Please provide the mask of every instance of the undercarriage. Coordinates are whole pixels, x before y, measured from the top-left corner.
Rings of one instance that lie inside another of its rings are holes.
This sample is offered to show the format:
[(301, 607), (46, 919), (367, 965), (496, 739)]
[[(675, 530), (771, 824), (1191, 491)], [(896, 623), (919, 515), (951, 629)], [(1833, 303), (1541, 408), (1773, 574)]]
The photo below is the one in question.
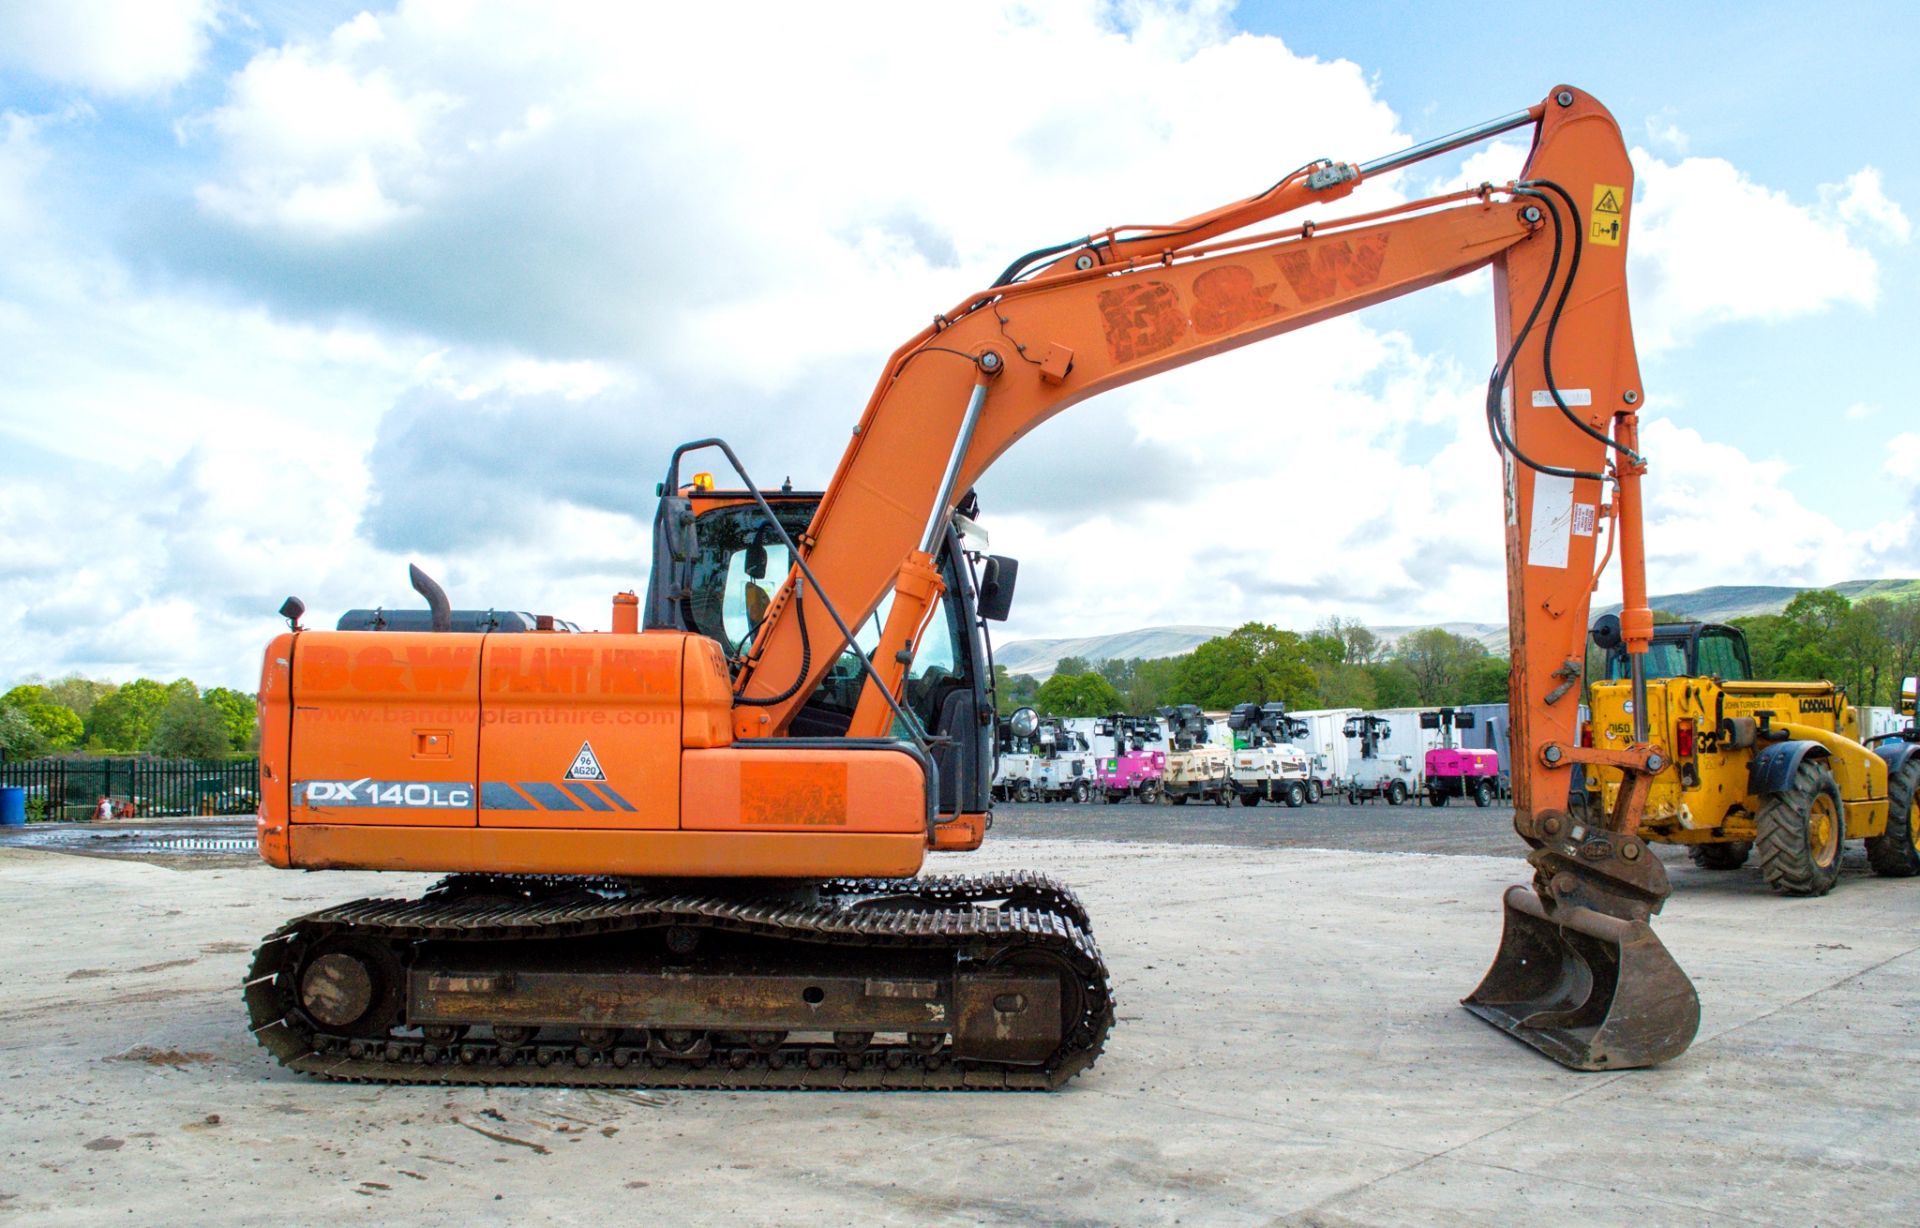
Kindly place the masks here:
[(299, 917), (266, 939), (257, 951), (245, 990), (253, 1030), (262, 1044), (290, 1069), (329, 1078), (386, 1082), (847, 1089), (1054, 1089), (1095, 1062), (1114, 1017), (1107, 974), (1077, 896), (1045, 875), (1013, 873), (892, 880), (836, 880), (819, 884), (699, 883), (492, 875), (454, 875), (415, 900), (362, 900)]

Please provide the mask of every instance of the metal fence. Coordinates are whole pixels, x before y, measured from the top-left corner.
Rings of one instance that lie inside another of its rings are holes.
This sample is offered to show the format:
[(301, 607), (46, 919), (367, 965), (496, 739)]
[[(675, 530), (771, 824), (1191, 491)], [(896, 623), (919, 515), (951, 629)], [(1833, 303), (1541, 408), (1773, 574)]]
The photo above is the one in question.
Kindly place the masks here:
[(246, 814), (257, 808), (259, 771), (257, 758), (202, 761), (195, 760), (53, 758), (0, 764), (0, 785), (25, 787), (29, 818), (79, 820), (96, 817), (102, 797), (112, 800), (116, 817), (141, 817)]

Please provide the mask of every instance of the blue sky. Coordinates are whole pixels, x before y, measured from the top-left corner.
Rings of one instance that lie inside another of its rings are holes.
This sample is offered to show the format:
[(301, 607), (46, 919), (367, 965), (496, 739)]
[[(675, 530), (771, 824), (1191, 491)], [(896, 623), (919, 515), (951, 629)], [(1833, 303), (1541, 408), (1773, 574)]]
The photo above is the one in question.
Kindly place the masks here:
[[(1650, 573), (1656, 590), (1920, 574), (1920, 432), (1902, 363), (1920, 324), (1920, 168), (1910, 150), (1919, 20), (1911, 6), (1356, 4), (847, 4), (826, 17), (785, 4), (666, 9), (628, 4), (314, 4), (203, 0), (76, 0), (0, 11), (0, 502), (0, 676), (154, 674), (246, 685), (281, 596), (300, 592), (322, 623), (349, 606), (411, 603), (404, 565), (421, 560), (466, 605), (539, 609), (600, 626), (610, 592), (644, 584), (653, 475), (679, 438), (724, 431), (760, 473), (822, 482), (888, 350), (1022, 250), (1115, 222), (1181, 216), (1244, 194), (1311, 156), (1363, 159), (1534, 103), (1561, 80), (1589, 89), (1618, 117), (1640, 173), (1631, 279), (1648, 403)], [(1497, 474), (1477, 409), (1492, 350), (1490, 295), (1484, 275), (1102, 396), (1038, 431), (981, 484), (996, 547), (1026, 561), (1012, 636), (1086, 635), (1168, 623), (1497, 621), (1503, 614)], [(1384, 200), (1518, 169), (1512, 145), (1448, 159), (1364, 190)]]
[[(1579, 85), (1608, 103), (1629, 140), (1671, 158), (1682, 152), (1726, 159), (1756, 180), (1806, 201), (1817, 184), (1837, 182), (1865, 164), (1879, 169), (1891, 200), (1920, 203), (1920, 161), (1911, 151), (1920, 105), (1914, 94), (1915, 65), (1920, 62), (1920, 7), (1901, 3), (1796, 4), (1756, 3), (1545, 5), (1523, 10), (1496, 3), (1358, 4), (1249, 3), (1235, 12), (1247, 30), (1281, 36), (1297, 51), (1359, 62), (1377, 82), (1379, 94), (1423, 135), (1455, 130), (1530, 103), (1557, 80)], [(1804, 472), (1793, 488), (1809, 504), (1849, 529), (1869, 529), (1912, 495), (1877, 463), (1876, 441), (1920, 422), (1908, 369), (1913, 336), (1920, 335), (1920, 248), (1910, 243), (1878, 250), (1880, 300), (1873, 309), (1846, 308), (1781, 322), (1735, 321), (1716, 327), (1708, 354), (1693, 348), (1642, 360), (1652, 406), (1678, 400), (1684, 420), (1720, 438), (1746, 440), (1751, 456), (1789, 459)], [(1485, 335), (1480, 323), (1416, 298), (1390, 307), (1421, 340), (1465, 352)], [(1851, 405), (1878, 407), (1866, 420), (1836, 422)], [(1656, 135), (1670, 125), (1686, 137), (1683, 150)]]

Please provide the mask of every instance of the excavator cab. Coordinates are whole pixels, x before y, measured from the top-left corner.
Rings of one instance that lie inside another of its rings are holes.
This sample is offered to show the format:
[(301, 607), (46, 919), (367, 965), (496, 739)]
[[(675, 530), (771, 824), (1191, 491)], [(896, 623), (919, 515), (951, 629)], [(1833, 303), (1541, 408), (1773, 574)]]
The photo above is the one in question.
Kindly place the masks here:
[[(675, 549), (657, 552), (649, 587), (647, 627), (699, 632), (721, 646), (735, 680), (747, 666), (747, 652), (767, 610), (770, 593), (794, 572), (792, 545), (804, 536), (818, 509), (821, 493), (786, 489), (762, 494), (775, 519), (770, 521), (749, 490), (718, 490), (701, 474), (675, 498), (662, 497), (655, 539), (673, 533)], [(984, 536), (969, 517), (957, 517), (937, 558), (946, 585), (942, 605), (928, 623), (905, 680), (901, 704), (928, 737), (939, 778), (941, 817), (984, 813), (990, 804), (994, 752), (994, 706), (988, 688), (986, 618), (1005, 615), (1017, 569), (1014, 560), (985, 555), (979, 545)], [(867, 671), (891, 602), (886, 600), (854, 630), (854, 645), (844, 647), (792, 721), (790, 737), (844, 739), (868, 679)]]

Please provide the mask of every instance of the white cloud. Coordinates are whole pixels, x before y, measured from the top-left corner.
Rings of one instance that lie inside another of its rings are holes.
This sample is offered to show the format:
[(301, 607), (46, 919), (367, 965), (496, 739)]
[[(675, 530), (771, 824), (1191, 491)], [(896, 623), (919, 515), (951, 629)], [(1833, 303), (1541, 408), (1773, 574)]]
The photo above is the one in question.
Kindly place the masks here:
[(1777, 322), (1844, 304), (1871, 308), (1878, 299), (1878, 262), (1867, 241), (1905, 239), (1905, 214), (1882, 194), (1878, 172), (1866, 167), (1841, 184), (1822, 186), (1818, 205), (1796, 205), (1785, 192), (1759, 184), (1724, 159), (1695, 156), (1670, 164), (1640, 148), (1632, 154), (1639, 182), (1629, 242), (1637, 344), (1643, 352), (1657, 352), (1682, 344), (1713, 324), (1742, 320)]
[(1911, 237), (1911, 225), (1902, 208), (1885, 195), (1880, 170), (1870, 166), (1861, 169), (1839, 184), (1821, 186), (1820, 195), (1823, 206), (1845, 224), (1878, 231), (1881, 239), (1903, 245)]
[(159, 92), (183, 82), (197, 70), (207, 49), (209, 32), (217, 20), (215, 0), (22, 0), (0, 7), (0, 64), (12, 65), (57, 82), (108, 95), (143, 95)]
[(1861, 402), (1856, 402), (1847, 406), (1843, 416), (1848, 421), (1861, 421), (1879, 412), (1879, 406), (1873, 403)]
[[(1009, 4), (968, 13), (872, 0), (827, 20), (805, 7), (409, 3), (254, 53), (207, 111), (173, 117), (187, 148), (171, 172), (197, 186), (128, 210), (120, 253), (68, 219), (41, 173), (63, 133), (41, 118), (7, 116), (0, 136), (0, 355), (0, 539), (17, 544), (0, 563), (0, 677), (74, 667), (248, 685), (280, 597), (299, 592), (322, 625), (347, 605), (411, 603), (403, 563), (416, 554), (461, 604), (541, 609), (604, 627), (609, 592), (644, 583), (650, 491), (672, 441), (714, 432), (732, 437), (763, 481), (823, 482), (888, 350), (1025, 250), (1109, 224), (1163, 222), (1254, 191), (1315, 156), (1362, 160), (1412, 143), (1360, 65), (1300, 57), (1278, 40), (1232, 33), (1221, 5)], [(1481, 421), (1482, 355), (1433, 356), (1380, 324), (1348, 317), (1106, 395), (1041, 428), (981, 484), (995, 546), (1026, 560), (1016, 635), (1262, 618), (1305, 626), (1332, 612), (1396, 623), (1500, 618), (1504, 582), (1498, 466)], [(1822, 303), (1871, 301), (1872, 242), (1893, 242), (1906, 218), (1865, 171), (1802, 207), (1718, 162), (1651, 160), (1635, 243), (1652, 233), (1651, 284), (1635, 269), (1636, 316), (1669, 346), (1711, 320), (1802, 309), (1782, 296), (1699, 288), (1747, 247), (1714, 239), (1723, 205), (1754, 206), (1847, 275)], [(1744, 495), (1745, 456), (1650, 424), (1656, 582), (1682, 587), (1778, 559), (1714, 554), (1732, 506), (1772, 524), (1794, 476), (1777, 465)], [(1844, 533), (1797, 515), (1783, 564), (1811, 574), (1855, 549)], [(1466, 160), (1461, 182), (1511, 178), (1525, 149), (1509, 140)], [(1317, 217), (1398, 200), (1419, 176), (1394, 176)], [(1285, 116), (1250, 144), (1241, 115)], [(1485, 275), (1457, 283), (1488, 300)]]

